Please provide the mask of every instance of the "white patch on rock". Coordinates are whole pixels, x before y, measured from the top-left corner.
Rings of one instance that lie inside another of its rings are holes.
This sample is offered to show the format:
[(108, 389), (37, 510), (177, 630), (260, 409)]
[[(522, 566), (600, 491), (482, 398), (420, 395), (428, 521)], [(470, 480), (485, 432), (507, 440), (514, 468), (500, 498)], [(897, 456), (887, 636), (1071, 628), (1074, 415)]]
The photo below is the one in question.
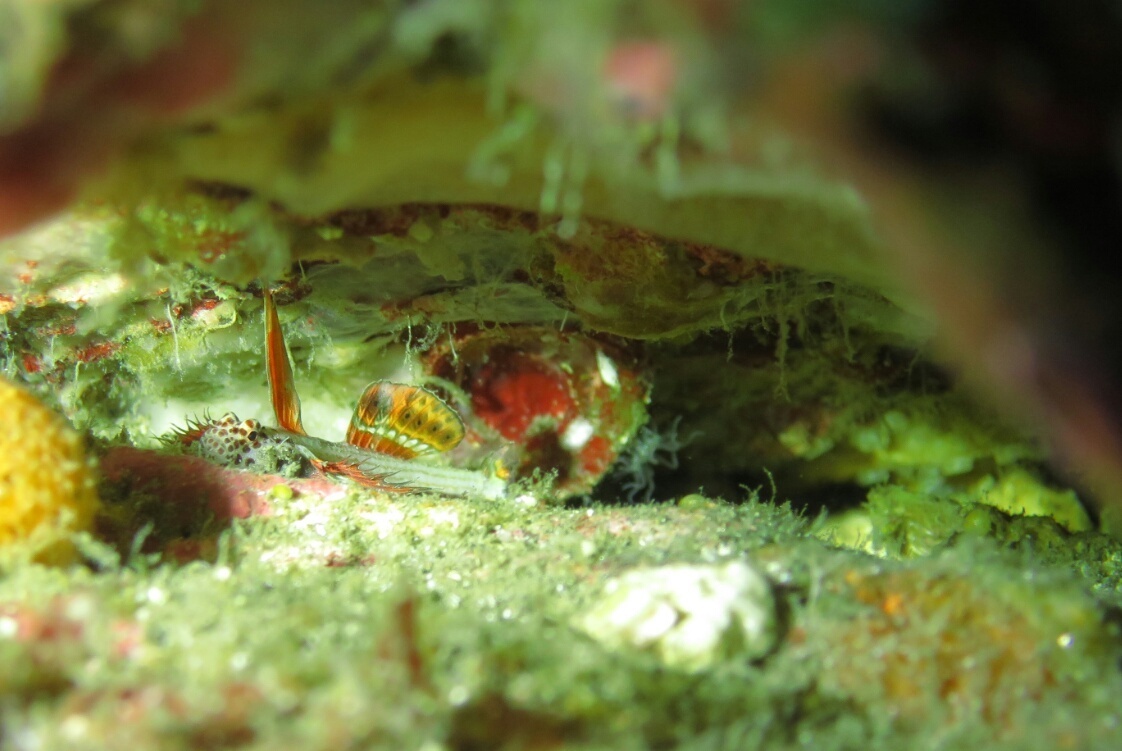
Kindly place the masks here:
[(601, 602), (576, 620), (576, 626), (601, 643), (613, 647), (629, 647), (652, 651), (668, 666), (692, 672), (701, 671), (720, 661), (732, 659), (757, 659), (768, 653), (775, 645), (778, 629), (775, 598), (768, 579), (745, 561), (735, 561), (721, 565), (674, 565), (634, 570), (608, 582)]
[(602, 381), (614, 391), (618, 391), (620, 388), (619, 372), (614, 363), (603, 351), (597, 349), (596, 354), (598, 371)]
[(561, 443), (564, 448), (571, 452), (579, 451), (584, 447), (593, 436), (595, 432), (595, 427), (590, 421), (582, 417), (578, 417), (572, 421), (561, 436)]

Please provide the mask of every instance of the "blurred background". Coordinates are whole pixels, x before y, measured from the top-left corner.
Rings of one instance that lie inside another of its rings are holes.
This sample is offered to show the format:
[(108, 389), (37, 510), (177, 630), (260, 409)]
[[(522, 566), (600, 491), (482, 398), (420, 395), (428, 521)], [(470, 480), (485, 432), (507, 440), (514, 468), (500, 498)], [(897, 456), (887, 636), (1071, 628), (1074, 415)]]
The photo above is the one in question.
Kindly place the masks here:
[[(1116, 286), (1122, 230), (1122, 7), (1110, 0), (1088, 0), (1078, 5), (920, 0), (853, 2), (690, 0), (537, 3), (519, 0), (348, 2), (213, 3), (59, 0), (0, 4), (0, 232), (13, 235), (76, 205), (108, 207), (122, 217), (143, 216), (136, 207), (203, 184), (208, 200), (223, 201), (233, 225), (283, 209), (307, 222), (344, 210), (411, 202), (494, 203), (559, 217), (557, 236), (571, 237), (583, 216), (604, 218), (848, 278), (882, 291), (905, 310), (935, 321), (934, 343), (916, 340), (917, 350), (1048, 444), (1057, 473), (1106, 504), (1122, 496), (1122, 441), (1119, 434), (1122, 318)], [(834, 203), (821, 225), (803, 227), (798, 213), (780, 228), (751, 223), (763, 195), (786, 195), (797, 205), (816, 190)], [(242, 251), (240, 267), (221, 259), (212, 269), (239, 285), (292, 272), (290, 256)], [(134, 274), (140, 253), (159, 264), (178, 260), (173, 249), (138, 245), (135, 233), (104, 256)], [(4, 256), (10, 310), (22, 311), (26, 253), (17, 242)], [(742, 206), (721, 199), (723, 173), (742, 167), (735, 177), (756, 197)], [(383, 96), (404, 76), (415, 99)], [(696, 195), (715, 199), (690, 215), (678, 210)], [(378, 106), (401, 116), (399, 126), (382, 126)], [(265, 245), (289, 231), (253, 230)]]

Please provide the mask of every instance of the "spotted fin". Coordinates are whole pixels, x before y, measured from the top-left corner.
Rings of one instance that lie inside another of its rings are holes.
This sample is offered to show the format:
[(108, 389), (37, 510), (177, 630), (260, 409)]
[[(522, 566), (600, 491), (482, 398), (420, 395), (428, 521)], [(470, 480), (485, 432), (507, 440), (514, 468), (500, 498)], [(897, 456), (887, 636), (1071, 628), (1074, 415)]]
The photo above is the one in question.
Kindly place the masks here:
[(302, 425), (300, 401), (295, 388), (293, 373), (289, 354), (271, 293), (266, 287), (264, 291), (266, 351), (268, 381), (273, 410), (279, 426), (288, 431), (301, 435), (307, 434)]
[(409, 460), (423, 454), (448, 451), (458, 445), (464, 436), (464, 425), (458, 414), (436, 394), (422, 387), (377, 380), (366, 387), (358, 403), (349, 425), (346, 440), (349, 444), (382, 454)]

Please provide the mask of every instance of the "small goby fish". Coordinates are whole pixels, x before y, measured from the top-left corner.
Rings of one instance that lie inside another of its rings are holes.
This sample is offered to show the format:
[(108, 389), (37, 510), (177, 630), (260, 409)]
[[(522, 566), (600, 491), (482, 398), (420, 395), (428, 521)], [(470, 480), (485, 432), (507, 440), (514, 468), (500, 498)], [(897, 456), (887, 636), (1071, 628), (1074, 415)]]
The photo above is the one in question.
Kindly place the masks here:
[(394, 491), (419, 490), (448, 495), (499, 499), (506, 495), (506, 483), (499, 478), (477, 471), (431, 465), (413, 460), (417, 457), (448, 451), (458, 445), (464, 436), (464, 425), (459, 415), (436, 394), (422, 387), (376, 380), (365, 388), (352, 417), (345, 442), (334, 442), (308, 435), (302, 424), (300, 400), (295, 387), (290, 357), (271, 293), (266, 289), (264, 293), (267, 372), (272, 405), (279, 429), (270, 431), (298, 446), (310, 455), (317, 467), (326, 472), (346, 476), (368, 486)]

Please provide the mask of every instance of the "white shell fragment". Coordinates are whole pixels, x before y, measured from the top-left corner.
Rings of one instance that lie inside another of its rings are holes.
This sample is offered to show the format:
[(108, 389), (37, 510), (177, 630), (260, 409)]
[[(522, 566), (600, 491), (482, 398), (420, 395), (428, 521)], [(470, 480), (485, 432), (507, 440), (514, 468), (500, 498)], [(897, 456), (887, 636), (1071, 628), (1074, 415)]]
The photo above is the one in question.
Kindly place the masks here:
[(576, 620), (576, 625), (596, 640), (611, 647), (630, 647), (652, 651), (668, 666), (692, 672), (701, 671), (718, 662), (731, 659), (756, 659), (768, 653), (775, 644), (778, 632), (776, 605), (772, 589), (766, 577), (743, 560), (721, 565), (674, 565), (634, 570), (608, 582), (601, 602)]

